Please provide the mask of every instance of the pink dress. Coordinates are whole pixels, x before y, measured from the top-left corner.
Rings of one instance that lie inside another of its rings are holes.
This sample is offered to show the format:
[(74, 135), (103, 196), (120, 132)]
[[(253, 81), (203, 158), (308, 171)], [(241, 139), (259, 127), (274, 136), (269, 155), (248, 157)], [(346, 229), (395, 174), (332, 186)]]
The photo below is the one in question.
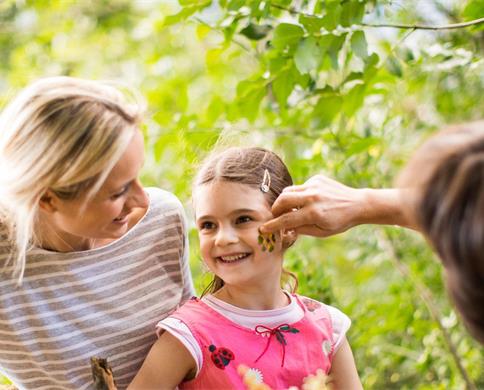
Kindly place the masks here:
[(246, 390), (243, 380), (237, 372), (237, 367), (242, 364), (249, 367), (252, 376), (259, 382), (264, 382), (274, 389), (286, 389), (292, 386), (301, 386), (305, 377), (321, 369), (327, 374), (330, 370), (333, 349), (331, 340), (333, 331), (329, 314), (325, 308), (319, 308), (317, 319), (313, 314), (311, 308), (303, 304), (304, 297), (293, 296), (304, 311), (304, 317), (295, 323), (283, 324), (271, 329), (264, 326), (258, 326), (252, 330), (239, 325), (223, 316), (198, 299), (194, 298), (187, 302), (171, 316), (180, 320), (187, 326), (195, 337), (202, 351), (203, 357), (203, 364), (196, 378), (178, 385), (180, 389), (235, 389)]

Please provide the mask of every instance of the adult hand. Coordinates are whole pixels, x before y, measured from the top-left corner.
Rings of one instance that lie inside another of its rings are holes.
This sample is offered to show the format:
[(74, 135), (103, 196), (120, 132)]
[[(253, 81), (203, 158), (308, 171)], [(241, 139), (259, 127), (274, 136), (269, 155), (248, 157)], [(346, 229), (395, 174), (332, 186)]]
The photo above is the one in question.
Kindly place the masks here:
[(272, 208), (272, 213), (276, 218), (265, 223), (261, 228), (261, 232), (266, 233), (282, 230), (294, 230), (296, 234), (302, 234), (320, 237), (326, 237), (343, 232), (352, 227), (362, 224), (382, 224), (397, 225), (417, 230), (420, 230), (410, 210), (416, 191), (411, 189), (357, 189), (349, 187), (322, 175), (316, 175), (302, 185), (287, 187), (276, 200)]
[(298, 234), (303, 234), (320, 237), (324, 237), (343, 232), (360, 223), (361, 216), (364, 214), (365, 190), (351, 188), (336, 181), (321, 175), (316, 175), (303, 184), (285, 188), (272, 207), (272, 213), (276, 218), (264, 224), (261, 228), (261, 232), (274, 232), (282, 229), (289, 230), (293, 229)]

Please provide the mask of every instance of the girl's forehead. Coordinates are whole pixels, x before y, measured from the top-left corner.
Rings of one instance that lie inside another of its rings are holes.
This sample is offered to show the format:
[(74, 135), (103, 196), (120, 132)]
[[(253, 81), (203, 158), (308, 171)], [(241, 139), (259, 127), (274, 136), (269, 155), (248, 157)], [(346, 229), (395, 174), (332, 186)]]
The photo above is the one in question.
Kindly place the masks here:
[(211, 211), (211, 213), (218, 212), (229, 212), (230, 210), (245, 209), (252, 209), (256, 211), (270, 210), (269, 206), (265, 197), (261, 190), (253, 186), (241, 183), (222, 181), (215, 181), (195, 187), (193, 197), (194, 205), (197, 216), (199, 216), (201, 212), (206, 213)]

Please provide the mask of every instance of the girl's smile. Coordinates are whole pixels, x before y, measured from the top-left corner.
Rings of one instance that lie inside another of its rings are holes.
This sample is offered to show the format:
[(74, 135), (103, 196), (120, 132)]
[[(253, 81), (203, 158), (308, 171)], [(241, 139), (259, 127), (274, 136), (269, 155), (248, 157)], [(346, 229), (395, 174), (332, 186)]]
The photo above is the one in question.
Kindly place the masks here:
[(238, 263), (244, 260), (248, 259), (248, 257), (252, 254), (250, 253), (237, 253), (239, 254), (234, 254), (218, 256), (217, 260), (223, 263), (229, 264), (233, 264)]

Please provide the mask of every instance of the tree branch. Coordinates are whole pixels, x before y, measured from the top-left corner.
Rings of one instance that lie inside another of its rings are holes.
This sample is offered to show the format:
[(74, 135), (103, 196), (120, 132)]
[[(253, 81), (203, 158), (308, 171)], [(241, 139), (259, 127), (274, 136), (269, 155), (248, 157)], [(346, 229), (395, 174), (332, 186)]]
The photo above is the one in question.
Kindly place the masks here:
[[(484, 17), (466, 22), (457, 23), (445, 25), (439, 25), (435, 26), (414, 24), (415, 25), (407, 24), (390, 24), (382, 23), (384, 24), (361, 23), (355, 25), (367, 27), (378, 28), (389, 28), (406, 29), (410, 29), (417, 30), (415, 29), (428, 30), (442, 30), (463, 28), (484, 23)], [(322, 19), (322, 16), (306, 13), (297, 10), (293, 8), (289, 8), (276, 4), (270, 3), (270, 6), (293, 14), (301, 15), (318, 19)]]
[(422, 25), (414, 24), (416, 25), (400, 24), (378, 24), (360, 23), (361, 26), (378, 28), (385, 27), (389, 28), (406, 29), (414, 29), (429, 30), (438, 30), (457, 29), (480, 24), (484, 23), (484, 16), (483, 18), (472, 20), (467, 22), (457, 23), (445, 25), (436, 26)]
[(418, 294), (428, 309), (431, 316), (438, 326), (442, 334), (446, 346), (466, 384), (466, 389), (471, 390), (478, 390), (471, 380), (466, 370), (462, 364), (461, 360), (457, 351), (457, 347), (452, 340), (450, 332), (443, 325), (439, 309), (435, 304), (435, 300), (432, 293), (427, 286), (415, 277), (408, 266), (403, 262), (400, 256), (396, 251), (391, 239), (380, 229), (377, 234), (378, 241), (383, 248), (389, 253), (391, 260), (402, 275), (412, 282)]

